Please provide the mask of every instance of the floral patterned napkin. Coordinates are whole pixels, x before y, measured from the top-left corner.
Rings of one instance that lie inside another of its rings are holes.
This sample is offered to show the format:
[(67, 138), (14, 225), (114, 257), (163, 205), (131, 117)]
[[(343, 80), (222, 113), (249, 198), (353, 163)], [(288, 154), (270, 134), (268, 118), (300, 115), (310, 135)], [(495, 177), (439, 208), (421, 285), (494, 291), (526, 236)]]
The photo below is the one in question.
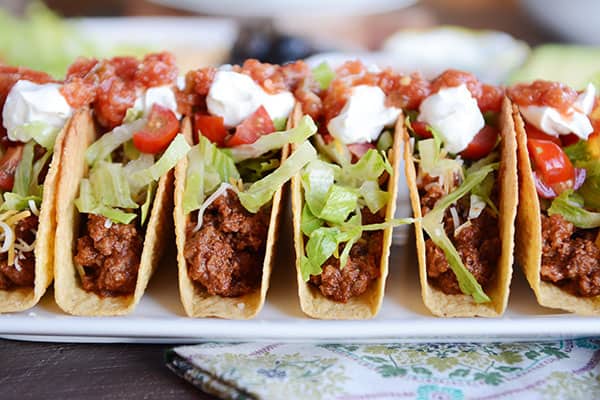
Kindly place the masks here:
[(303, 399), (376, 400), (385, 399), (452, 400), (469, 399), (600, 399), (600, 338), (583, 339), (528, 343), (441, 344), (313, 344), (209, 343), (175, 348), (167, 352), (167, 364), (169, 368), (204, 392), (222, 399), (283, 399), (288, 400)]

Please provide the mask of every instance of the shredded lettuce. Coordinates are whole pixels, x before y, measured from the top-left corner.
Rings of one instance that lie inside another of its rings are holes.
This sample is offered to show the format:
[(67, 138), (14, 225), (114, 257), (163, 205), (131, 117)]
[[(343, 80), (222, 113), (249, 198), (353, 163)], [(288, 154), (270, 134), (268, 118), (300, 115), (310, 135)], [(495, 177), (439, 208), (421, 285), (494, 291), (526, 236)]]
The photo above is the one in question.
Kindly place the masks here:
[(146, 186), (151, 182), (156, 181), (174, 167), (180, 159), (186, 156), (191, 147), (187, 142), (185, 138), (182, 134), (178, 134), (171, 142), (158, 161), (148, 168), (143, 170), (137, 171), (132, 174), (131, 180), (137, 182), (141, 186)]
[(324, 155), (330, 160), (334, 162), (343, 167), (345, 167), (351, 164), (352, 156), (347, 146), (337, 139), (335, 137), (330, 143), (326, 144), (322, 136), (323, 135), (315, 135), (314, 140), (320, 156)]
[(296, 127), (286, 131), (276, 132), (266, 135), (261, 136), (255, 143), (240, 145), (226, 150), (231, 156), (236, 163), (241, 161), (258, 157), (272, 150), (280, 149), (289, 143), (299, 143), (303, 142), (316, 133), (317, 128), (312, 119), (308, 116), (304, 116), (300, 121)]
[(123, 165), (119, 163), (112, 163), (105, 161), (99, 161), (91, 170), (89, 176), (89, 180), (92, 187), (92, 191), (97, 199), (104, 205), (111, 207), (128, 208), (139, 208), (138, 204), (132, 199), (129, 183)]
[(280, 163), (280, 159), (276, 151), (272, 151), (256, 158), (244, 160), (237, 164), (237, 168), (244, 182), (251, 183), (260, 179), (279, 167)]
[(313, 231), (323, 226), (324, 225), (324, 221), (317, 217), (313, 215), (308, 206), (306, 202), (303, 207), (301, 218), (301, 230), (304, 235), (310, 236)]
[(569, 158), (572, 162), (583, 161), (589, 160), (590, 156), (589, 154), (587, 141), (580, 140), (576, 143), (563, 148), (564, 151)]
[(281, 118), (274, 118), (273, 121), (274, 126), (276, 131), (282, 131), (286, 129), (287, 123), (288, 118), (284, 117), (279, 117)]
[(121, 145), (132, 139), (135, 132), (138, 131), (144, 127), (146, 123), (146, 119), (141, 119), (118, 126), (110, 132), (105, 134), (90, 146), (86, 151), (85, 157), (87, 162), (90, 166), (101, 160), (105, 160), (109, 157), (111, 153)]
[(31, 137), (36, 142), (48, 150), (51, 150), (54, 146), (55, 141), (60, 129), (39, 121), (35, 121), (18, 127), (14, 130), (18, 132), (14, 134), (19, 137)]
[(214, 191), (222, 183), (228, 183), (233, 180), (236, 181), (240, 179), (240, 175), (233, 160), (225, 151), (220, 149), (203, 136), (199, 136), (199, 142), (197, 146), (192, 147), (188, 153), (188, 163), (186, 180), (183, 199), (183, 203), (184, 213), (187, 214), (200, 208), (206, 196)]
[(389, 193), (380, 189), (379, 184), (375, 181), (366, 181), (359, 187), (359, 192), (361, 196), (364, 200), (365, 204), (373, 214), (377, 212), (384, 207), (388, 203), (389, 199)]
[(128, 213), (121, 210), (104, 205), (99, 202), (98, 198), (103, 199), (102, 194), (95, 193), (89, 180), (87, 179), (82, 179), (80, 186), (80, 192), (79, 197), (75, 200), (75, 204), (81, 213), (87, 213), (99, 215), (102, 215), (114, 222), (126, 224), (130, 223), (137, 215), (134, 213)]
[(143, 110), (132, 107), (128, 109), (127, 108), (126, 114), (122, 122), (126, 124), (142, 118), (144, 114)]
[[(415, 222), (411, 218), (391, 220), (380, 224), (361, 225), (361, 221), (360, 212), (353, 216), (345, 223), (338, 226), (328, 227), (323, 226), (316, 228), (311, 231), (307, 242), (305, 248), (306, 255), (301, 258), (301, 273), (304, 281), (308, 281), (311, 275), (318, 275), (322, 273), (322, 266), (329, 257), (334, 256), (340, 259), (340, 270), (346, 266), (352, 246), (359, 240), (364, 231), (380, 230), (405, 224), (409, 224)], [(338, 255), (339, 246), (343, 243), (345, 243), (342, 253)], [(311, 227), (316, 227), (316, 223), (311, 222)]]
[(419, 156), (421, 170), (432, 177), (449, 176), (454, 176), (454, 174), (462, 172), (462, 167), (463, 163), (461, 159), (453, 159), (447, 158), (441, 149), (441, 141), (439, 141), (438, 136), (434, 135), (434, 138), (418, 140), (417, 145)]
[(327, 194), (330, 188), (334, 184), (336, 173), (340, 171), (340, 167), (317, 159), (308, 164), (303, 173), (301, 178), (304, 191), (305, 201), (313, 215), (319, 216), (325, 204)]
[(553, 200), (548, 212), (549, 215), (558, 214), (579, 228), (587, 229), (600, 227), (600, 213), (596, 212), (591, 212), (583, 208), (583, 198), (575, 193), (571, 190), (566, 190)]
[(322, 90), (326, 90), (329, 86), (335, 77), (336, 76), (334, 70), (330, 67), (328, 63), (324, 61), (312, 70), (312, 75), (315, 80), (319, 85)]
[(32, 199), (38, 208), (40, 207), (42, 201), (41, 197), (33, 195), (29, 196), (22, 196), (12, 192), (7, 192), (3, 194), (4, 203), (0, 207), (0, 212), (9, 211), (9, 210), (20, 211), (24, 210), (29, 209), (29, 203)]
[(324, 203), (322, 208), (318, 214), (318, 217), (328, 222), (335, 224), (340, 224), (345, 221), (348, 217), (357, 207), (359, 195), (357, 190), (344, 186), (333, 184), (330, 187), (324, 199)]
[(464, 294), (472, 296), (476, 303), (490, 302), (490, 298), (486, 295), (481, 286), (470, 272), (464, 265), (459, 254), (451, 241), (446, 234), (443, 225), (443, 219), (445, 210), (478, 185), (493, 171), (498, 168), (498, 163), (493, 163), (485, 166), (467, 175), (465, 181), (456, 189), (438, 201), (434, 209), (424, 216), (422, 220), (423, 228), (435, 244), (442, 249), (452, 270), (456, 276), (461, 290)]
[(21, 160), (16, 168), (15, 172), (13, 190), (14, 193), (23, 197), (29, 195), (30, 187), (32, 179), (34, 152), (35, 142), (30, 141), (24, 145)]
[(377, 180), (385, 170), (392, 176), (393, 171), (391, 166), (384, 153), (370, 148), (355, 164), (352, 164), (342, 170), (343, 174), (341, 178), (344, 182), (358, 186), (363, 182), (371, 180)]
[(301, 171), (303, 167), (316, 157), (316, 151), (307, 140), (292, 153), (290, 157), (283, 162), (279, 168), (269, 175), (254, 183), (246, 190), (237, 193), (241, 203), (248, 211), (255, 213), (265, 204), (269, 202), (276, 191), (295, 174)]
[(382, 151), (386, 151), (392, 147), (393, 145), (393, 136), (391, 132), (387, 130), (385, 130), (380, 136), (376, 144), (377, 150)]
[(586, 172), (586, 177), (584, 182), (578, 192), (585, 200), (586, 207), (593, 209), (600, 209), (600, 160), (591, 160), (589, 161), (581, 161), (576, 163), (576, 166), (580, 168), (585, 168)]

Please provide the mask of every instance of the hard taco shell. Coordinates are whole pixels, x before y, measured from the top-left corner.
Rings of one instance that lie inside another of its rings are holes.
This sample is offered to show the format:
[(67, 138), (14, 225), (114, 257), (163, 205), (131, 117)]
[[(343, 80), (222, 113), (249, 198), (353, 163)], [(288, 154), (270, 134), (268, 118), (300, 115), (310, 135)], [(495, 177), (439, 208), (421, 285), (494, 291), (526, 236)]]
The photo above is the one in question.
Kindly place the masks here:
[[(304, 201), (301, 183), (301, 175), (298, 174), (292, 178), (292, 205), (297, 278), (300, 303), (302, 311), (310, 317), (322, 319), (367, 319), (375, 317), (380, 309), (383, 299), (388, 271), (389, 256), (392, 239), (392, 228), (386, 228), (383, 233), (382, 252), (380, 267), (380, 277), (361, 295), (350, 299), (345, 303), (337, 302), (324, 296), (318, 289), (303, 280), (300, 266), (302, 258), (305, 254), (304, 236), (301, 231), (301, 217)], [(387, 221), (394, 218), (396, 203), (401, 144), (400, 135), (402, 131), (403, 118), (401, 113), (395, 126), (394, 143), (388, 153), (388, 157), (392, 165), (394, 173), (389, 179), (387, 189), (390, 194), (385, 217)], [(293, 116), (296, 124), (302, 116), (301, 110), (297, 109)]]
[(527, 137), (523, 121), (517, 106), (513, 105), (513, 114), (516, 130), (518, 152), (520, 197), (517, 219), (517, 241), (516, 256), (517, 262), (524, 271), (528, 281), (536, 296), (538, 303), (545, 307), (561, 309), (583, 315), (600, 315), (600, 296), (592, 297), (580, 297), (573, 295), (553, 284), (541, 280), (542, 241), (541, 211), (539, 198), (535, 186), (532, 168), (527, 147)]
[(501, 144), (500, 167), (497, 173), (497, 178), (500, 185), (499, 212), (500, 234), (502, 245), (501, 252), (493, 282), (485, 288), (486, 293), (492, 300), (488, 303), (475, 303), (472, 297), (467, 295), (448, 295), (431, 285), (427, 278), (425, 240), (420, 219), (422, 216), (421, 212), (420, 199), (417, 186), (415, 165), (413, 155), (413, 143), (410, 139), (407, 129), (403, 124), (405, 172), (415, 220), (415, 229), (421, 293), (424, 303), (431, 313), (437, 316), (448, 317), (471, 317), (475, 316), (494, 317), (502, 315), (506, 308), (512, 274), (514, 239), (515, 230), (514, 225), (518, 199), (517, 190), (517, 171), (516, 148), (514, 125), (511, 113), (512, 107), (509, 100), (505, 98), (503, 102), (499, 120), (500, 124)]
[(172, 224), (169, 211), (172, 205), (173, 170), (159, 179), (153, 204), (147, 222), (135, 291), (132, 295), (109, 297), (102, 297), (93, 292), (89, 292), (83, 289), (74, 261), (80, 224), (80, 215), (74, 203), (79, 193), (80, 180), (86, 176), (88, 168), (85, 159), (85, 150), (98, 138), (90, 111), (86, 110), (79, 113), (75, 116), (69, 129), (63, 150), (63, 163), (59, 174), (57, 204), (57, 216), (55, 278), (55, 299), (60, 308), (71, 314), (85, 316), (109, 316), (124, 315), (132, 312), (144, 293), (149, 280), (157, 265), (164, 249), (166, 234), (171, 231)]
[(9, 312), (16, 312), (26, 310), (36, 305), (39, 301), (52, 281), (54, 274), (54, 249), (56, 226), (56, 203), (57, 183), (59, 172), (62, 167), (62, 152), (66, 136), (77, 118), (77, 114), (68, 121), (57, 136), (53, 150), (52, 159), (43, 186), (43, 195), (38, 222), (38, 227), (34, 249), (35, 257), (35, 276), (33, 288), (17, 288), (9, 290), (0, 290), (0, 313)]
[[(214, 317), (230, 319), (249, 319), (255, 317), (263, 307), (269, 285), (270, 276), (272, 271), (275, 246), (279, 223), (279, 215), (281, 206), (282, 188), (276, 191), (273, 197), (272, 202), (260, 288), (248, 294), (238, 297), (226, 297), (215, 295), (211, 295), (193, 283), (189, 277), (184, 252), (186, 236), (186, 225), (190, 219), (190, 215), (185, 215), (183, 209), (183, 199), (188, 163), (187, 156), (177, 163), (175, 170), (175, 200), (174, 215), (176, 238), (180, 297), (186, 314), (191, 317)], [(183, 130), (189, 143), (192, 144), (192, 130), (190, 120), (186, 117), (183, 124)], [(289, 150), (287, 145), (282, 151), (282, 161), (287, 158)]]

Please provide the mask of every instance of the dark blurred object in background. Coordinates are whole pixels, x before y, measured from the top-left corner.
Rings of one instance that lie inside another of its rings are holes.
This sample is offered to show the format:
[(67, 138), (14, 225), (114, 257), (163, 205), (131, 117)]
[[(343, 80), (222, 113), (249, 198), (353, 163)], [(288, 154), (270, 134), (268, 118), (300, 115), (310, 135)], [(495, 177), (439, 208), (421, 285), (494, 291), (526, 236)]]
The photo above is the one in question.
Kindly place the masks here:
[(233, 48), (232, 48), (228, 62), (232, 64), (242, 64), (246, 59), (253, 58), (257, 59), (263, 62), (275, 63), (279, 64), (305, 58), (317, 52), (314, 46), (306, 39), (281, 33), (275, 30), (269, 21), (256, 20), (245, 24), (241, 29)]

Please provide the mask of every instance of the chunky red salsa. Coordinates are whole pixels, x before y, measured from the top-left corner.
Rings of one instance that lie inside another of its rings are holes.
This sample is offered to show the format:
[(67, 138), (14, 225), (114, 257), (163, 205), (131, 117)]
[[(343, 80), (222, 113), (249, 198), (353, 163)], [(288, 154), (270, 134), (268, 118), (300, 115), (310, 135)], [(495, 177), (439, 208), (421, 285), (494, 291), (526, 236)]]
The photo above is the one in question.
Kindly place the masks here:
[(541, 80), (537, 80), (532, 83), (524, 84), (518, 84), (508, 89), (508, 94), (512, 101), (521, 106), (548, 106), (556, 109), (563, 114), (568, 114), (569, 110), (578, 97), (578, 92), (568, 86), (561, 83)]
[(104, 128), (111, 129), (121, 124), (128, 108), (133, 107), (137, 94), (137, 90), (152, 87), (175, 83), (177, 76), (177, 69), (174, 56), (167, 52), (146, 55), (141, 62), (134, 57), (117, 57), (100, 61), (93, 59), (79, 58), (74, 64), (69, 67), (62, 92), (69, 104), (73, 107), (80, 107), (88, 104), (92, 104), (98, 121)]

